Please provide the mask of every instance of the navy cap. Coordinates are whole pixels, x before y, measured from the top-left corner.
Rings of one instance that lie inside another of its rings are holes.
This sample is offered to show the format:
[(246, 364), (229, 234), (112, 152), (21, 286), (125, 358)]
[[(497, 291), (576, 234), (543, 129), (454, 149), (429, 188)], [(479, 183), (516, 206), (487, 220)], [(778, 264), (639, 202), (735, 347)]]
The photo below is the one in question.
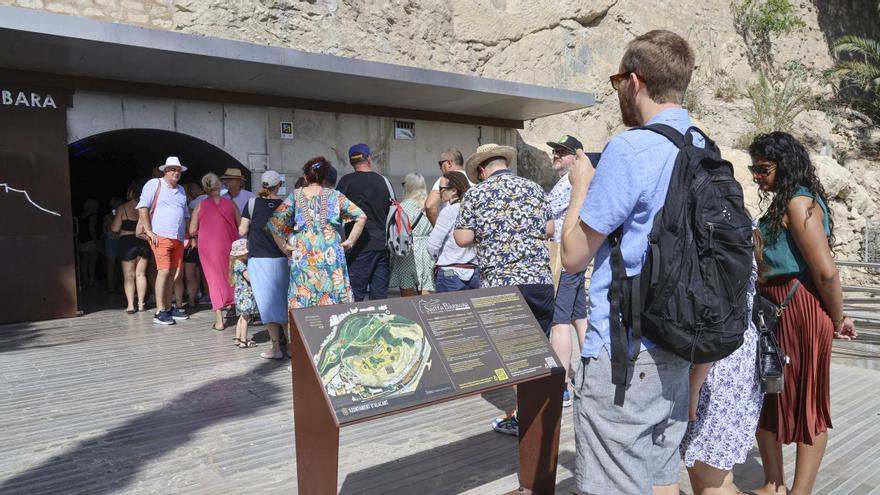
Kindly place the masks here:
[(369, 147), (365, 144), (360, 143), (350, 147), (349, 152), (349, 161), (356, 162), (364, 160), (370, 156), (371, 154)]

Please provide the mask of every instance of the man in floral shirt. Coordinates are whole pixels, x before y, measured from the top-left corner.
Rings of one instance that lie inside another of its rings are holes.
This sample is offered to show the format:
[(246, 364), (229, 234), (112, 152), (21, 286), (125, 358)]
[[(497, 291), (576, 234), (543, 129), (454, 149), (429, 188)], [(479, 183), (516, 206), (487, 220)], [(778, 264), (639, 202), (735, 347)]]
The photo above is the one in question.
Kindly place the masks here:
[[(553, 235), (554, 226), (546, 196), (542, 188), (532, 181), (515, 175), (509, 168), (517, 153), (513, 147), (488, 144), (479, 147), (466, 161), (466, 172), (471, 181), (478, 184), (468, 190), (461, 202), (461, 208), (455, 225), (454, 236), (456, 243), (462, 247), (475, 246), (482, 287), (517, 286), (545, 334), (549, 336), (554, 309), (554, 289), (546, 240)], [(493, 426), (502, 433), (517, 434), (518, 426), (515, 414), (498, 420)]]
[[(563, 270), (560, 276), (555, 299), (555, 306), (551, 330), (551, 344), (565, 370), (568, 371), (572, 349), (571, 328), (572, 324), (578, 332), (579, 342), (582, 342), (587, 328), (587, 319), (585, 281), (585, 272), (570, 273)], [(572, 189), (568, 174), (575, 161), (577, 149), (584, 149), (579, 139), (564, 134), (558, 141), (546, 143), (552, 149), (553, 169), (561, 177), (549, 194), (549, 202), (554, 225), (554, 241), (558, 243), (561, 239), (562, 226), (569, 203)], [(572, 405), (568, 389), (563, 392), (563, 407)]]

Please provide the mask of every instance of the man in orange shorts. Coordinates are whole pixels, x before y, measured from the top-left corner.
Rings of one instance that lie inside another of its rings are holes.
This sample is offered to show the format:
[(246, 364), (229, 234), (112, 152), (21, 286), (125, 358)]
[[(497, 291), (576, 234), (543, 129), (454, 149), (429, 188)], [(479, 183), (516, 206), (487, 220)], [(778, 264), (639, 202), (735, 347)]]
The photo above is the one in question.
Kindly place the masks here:
[[(164, 165), (157, 167), (163, 174), (162, 178), (152, 179), (145, 184), (137, 207), (140, 219), (154, 255), (158, 272), (155, 284), (157, 311), (153, 319), (154, 323), (166, 325), (174, 325), (176, 320), (185, 320), (189, 317), (184, 310), (173, 306), (171, 302), (172, 288), (181, 275), (183, 263), (183, 253), (189, 242), (188, 232), (186, 228), (190, 214), (187, 204), (187, 197), (184, 189), (179, 183), (182, 173), (187, 170), (176, 157), (168, 157)], [(177, 300), (178, 305), (182, 305), (182, 300)], [(181, 294), (177, 299), (183, 299)]]

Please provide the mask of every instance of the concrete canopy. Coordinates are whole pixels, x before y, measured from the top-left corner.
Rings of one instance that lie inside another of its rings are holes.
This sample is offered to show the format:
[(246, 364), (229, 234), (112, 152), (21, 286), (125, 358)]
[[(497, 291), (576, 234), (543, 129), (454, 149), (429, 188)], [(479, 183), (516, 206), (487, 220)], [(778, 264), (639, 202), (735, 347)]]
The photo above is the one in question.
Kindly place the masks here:
[(106, 22), (28, 9), (0, 6), (0, 67), (61, 75), (283, 97), (515, 121), (523, 121), (587, 107), (595, 103), (593, 94), (348, 58)]

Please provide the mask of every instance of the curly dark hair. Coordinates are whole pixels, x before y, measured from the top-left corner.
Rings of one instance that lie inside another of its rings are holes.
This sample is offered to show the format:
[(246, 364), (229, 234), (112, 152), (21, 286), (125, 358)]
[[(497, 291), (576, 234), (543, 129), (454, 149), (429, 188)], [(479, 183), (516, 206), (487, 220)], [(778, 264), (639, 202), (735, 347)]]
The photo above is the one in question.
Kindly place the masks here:
[[(749, 147), (748, 152), (752, 158), (763, 158), (776, 164), (775, 184), (772, 194), (765, 191), (759, 191), (761, 203), (770, 202), (766, 215), (769, 222), (767, 240), (775, 239), (784, 228), (783, 219), (789, 204), (800, 186), (804, 186), (825, 203), (831, 234), (829, 245), (832, 249), (835, 243), (834, 230), (834, 223), (825, 192), (814, 167), (804, 146), (790, 134), (779, 131), (757, 135)], [(806, 213), (810, 217), (817, 204), (815, 200)]]
[(302, 169), (306, 185), (315, 183), (323, 185), (325, 182), (329, 172), (331, 164), (327, 159), (322, 156), (318, 156), (306, 162)]

